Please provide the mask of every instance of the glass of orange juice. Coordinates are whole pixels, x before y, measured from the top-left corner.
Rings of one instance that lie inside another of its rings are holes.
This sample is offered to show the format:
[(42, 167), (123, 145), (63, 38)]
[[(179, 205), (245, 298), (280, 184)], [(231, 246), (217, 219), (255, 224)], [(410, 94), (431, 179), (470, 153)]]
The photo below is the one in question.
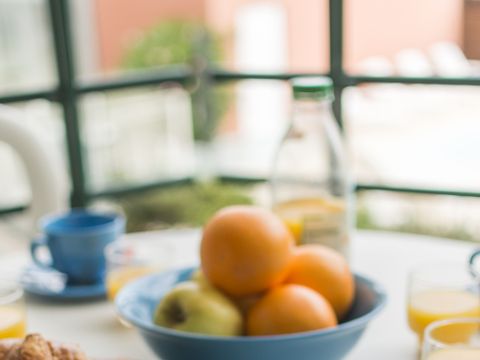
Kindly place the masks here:
[(26, 334), (26, 312), (23, 291), (19, 285), (13, 282), (4, 280), (0, 280), (0, 339), (11, 338), (23, 338)]
[(454, 319), (444, 320), (432, 323), (426, 328), (424, 336), (424, 342), (422, 356), (422, 360), (476, 360), (480, 359), (480, 318), (466, 318), (462, 319)]
[[(410, 327), (418, 336), (420, 341), (422, 341), (424, 332), (428, 325), (436, 321), (454, 318), (463, 318), (480, 317), (480, 302), (479, 283), (470, 274), (466, 265), (456, 264), (440, 264), (436, 265), (429, 265), (423, 266), (413, 271), (410, 275), (408, 293), (408, 322)], [(468, 328), (464, 328), (465, 332), (464, 336), (469, 335)]]
[(169, 261), (174, 251), (172, 244), (162, 238), (136, 237), (132, 235), (109, 244), (105, 250), (107, 266), (106, 285), (108, 300), (113, 301), (120, 290), (130, 282), (140, 277), (156, 272), (164, 270), (169, 265)]

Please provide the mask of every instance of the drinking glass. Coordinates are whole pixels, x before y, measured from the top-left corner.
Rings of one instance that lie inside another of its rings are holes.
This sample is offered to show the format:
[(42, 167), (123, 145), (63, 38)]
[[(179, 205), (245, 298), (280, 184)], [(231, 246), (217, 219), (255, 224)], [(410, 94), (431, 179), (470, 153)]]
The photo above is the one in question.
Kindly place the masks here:
[(162, 238), (148, 238), (131, 236), (114, 242), (108, 245), (105, 250), (107, 265), (106, 287), (109, 300), (113, 301), (120, 290), (127, 284), (133, 280), (145, 275), (164, 270), (170, 263), (174, 249), (171, 243)]
[(23, 338), (26, 334), (26, 312), (23, 291), (19, 285), (14, 282), (7, 280), (0, 280), (0, 339), (11, 338)]
[(426, 327), (430, 324), (436, 321), (454, 318), (463, 318), (480, 317), (480, 302), (479, 285), (469, 271), (467, 264), (439, 264), (437, 265), (425, 265), (411, 272), (409, 279), (408, 294), (408, 322), (411, 329), (418, 335), (420, 342), (423, 340), (423, 335)]
[(480, 318), (466, 318), (462, 319), (453, 319), (438, 321), (431, 324), (426, 328), (424, 336), (424, 342), (422, 356), (422, 360), (476, 360), (480, 359)]

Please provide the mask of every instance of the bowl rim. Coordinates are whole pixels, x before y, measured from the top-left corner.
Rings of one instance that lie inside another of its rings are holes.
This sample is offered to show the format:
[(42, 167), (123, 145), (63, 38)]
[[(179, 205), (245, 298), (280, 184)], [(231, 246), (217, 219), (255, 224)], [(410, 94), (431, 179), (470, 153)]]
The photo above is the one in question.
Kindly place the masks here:
[(355, 272), (353, 273), (356, 280), (365, 283), (373, 292), (376, 296), (376, 305), (369, 311), (363, 315), (350, 321), (339, 324), (333, 328), (308, 331), (290, 334), (259, 336), (217, 336), (185, 332), (172, 329), (145, 322), (129, 316), (122, 311), (124, 307), (132, 303), (130, 302), (126, 303), (122, 299), (128, 296), (134, 289), (143, 283), (147, 283), (158, 277), (176, 273), (194, 271), (199, 266), (184, 266), (145, 276), (133, 281), (125, 286), (116, 297), (115, 302), (117, 313), (130, 323), (142, 331), (156, 335), (160, 334), (178, 339), (188, 339), (202, 341), (211, 341), (227, 343), (230, 342), (254, 342), (291, 341), (319, 336), (335, 336), (345, 332), (351, 331), (364, 324), (366, 324), (380, 313), (386, 305), (387, 299), (387, 293), (381, 285), (365, 276)]

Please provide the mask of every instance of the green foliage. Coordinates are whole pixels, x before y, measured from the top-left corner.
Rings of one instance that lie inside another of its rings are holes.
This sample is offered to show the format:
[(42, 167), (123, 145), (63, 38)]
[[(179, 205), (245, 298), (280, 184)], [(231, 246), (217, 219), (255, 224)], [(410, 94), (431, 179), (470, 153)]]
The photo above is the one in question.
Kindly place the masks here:
[(168, 189), (155, 190), (141, 195), (133, 195), (122, 200), (120, 204), (123, 208), (128, 219), (127, 230), (129, 232), (159, 229), (174, 225), (187, 226), (201, 226), (217, 211), (225, 206), (237, 204), (253, 204), (252, 198), (245, 195), (247, 188), (213, 182), (215, 183), (200, 183), (178, 186)]
[(412, 233), (431, 236), (462, 240), (467, 241), (479, 241), (479, 238), (474, 236), (469, 232), (463, 226), (457, 225), (449, 226), (447, 227), (442, 224), (434, 225), (425, 223), (412, 216), (413, 217), (408, 218), (401, 224), (390, 228), (385, 230), (400, 232)]
[[(162, 22), (148, 30), (128, 48), (124, 56), (123, 62), (123, 66), (128, 69), (145, 69), (155, 67), (168, 65), (190, 63), (200, 51), (209, 61), (217, 61), (221, 58), (220, 49), (220, 42), (218, 37), (199, 23), (178, 20)], [(202, 41), (203, 33), (209, 40), (205, 42)]]
[(412, 215), (411, 216), (403, 217), (401, 222), (399, 224), (388, 226), (378, 224), (374, 217), (367, 208), (363, 206), (358, 208), (357, 213), (356, 224), (358, 229), (375, 230), (379, 230), (396, 232), (411, 233), (423, 235), (468, 241), (480, 241), (479, 237), (474, 235), (470, 232), (460, 225), (446, 226), (443, 224), (432, 224), (423, 222), (421, 219)]
[(363, 207), (358, 207), (356, 214), (356, 227), (359, 229), (377, 229), (379, 228), (371, 214), (366, 207), (362, 206)]
[[(201, 67), (204, 61), (217, 63), (221, 58), (221, 41), (218, 35), (201, 24), (196, 22), (177, 20), (161, 23), (148, 30), (127, 49), (123, 61), (123, 67), (127, 69), (144, 69), (170, 65), (200, 62)], [(193, 84), (191, 92), (193, 111), (193, 131), (195, 140), (208, 141), (212, 139), (221, 118), (226, 111), (229, 100), (229, 94), (224, 91), (215, 91), (210, 92), (208, 87)]]

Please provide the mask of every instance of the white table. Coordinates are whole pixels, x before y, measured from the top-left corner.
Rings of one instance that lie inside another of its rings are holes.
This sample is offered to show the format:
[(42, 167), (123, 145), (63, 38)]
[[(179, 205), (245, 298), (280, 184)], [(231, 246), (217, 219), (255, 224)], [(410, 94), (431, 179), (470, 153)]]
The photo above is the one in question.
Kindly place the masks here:
[[(355, 233), (352, 243), (352, 255), (353, 269), (378, 281), (384, 286), (389, 295), (388, 304), (381, 315), (373, 322), (360, 342), (346, 360), (384, 360), (416, 360), (416, 339), (408, 329), (405, 316), (406, 284), (408, 271), (414, 266), (428, 262), (459, 261), (466, 261), (468, 254), (475, 248), (474, 244), (413, 235), (379, 232), (362, 232)], [(156, 359), (134, 330), (122, 327), (115, 319), (113, 305), (105, 301), (85, 304), (51, 304), (28, 300), (29, 331), (40, 332), (48, 338), (77, 343), (92, 357), (102, 359), (112, 359), (125, 358), (133, 360), (151, 360)], [(171, 230), (169, 231), (135, 234), (129, 236), (160, 237), (174, 244), (173, 257), (177, 266), (197, 263), (199, 232), (195, 230)], [(25, 260), (26, 254), (21, 254), (16, 257), (0, 258), (0, 262), (14, 261), (18, 265), (19, 258)]]

